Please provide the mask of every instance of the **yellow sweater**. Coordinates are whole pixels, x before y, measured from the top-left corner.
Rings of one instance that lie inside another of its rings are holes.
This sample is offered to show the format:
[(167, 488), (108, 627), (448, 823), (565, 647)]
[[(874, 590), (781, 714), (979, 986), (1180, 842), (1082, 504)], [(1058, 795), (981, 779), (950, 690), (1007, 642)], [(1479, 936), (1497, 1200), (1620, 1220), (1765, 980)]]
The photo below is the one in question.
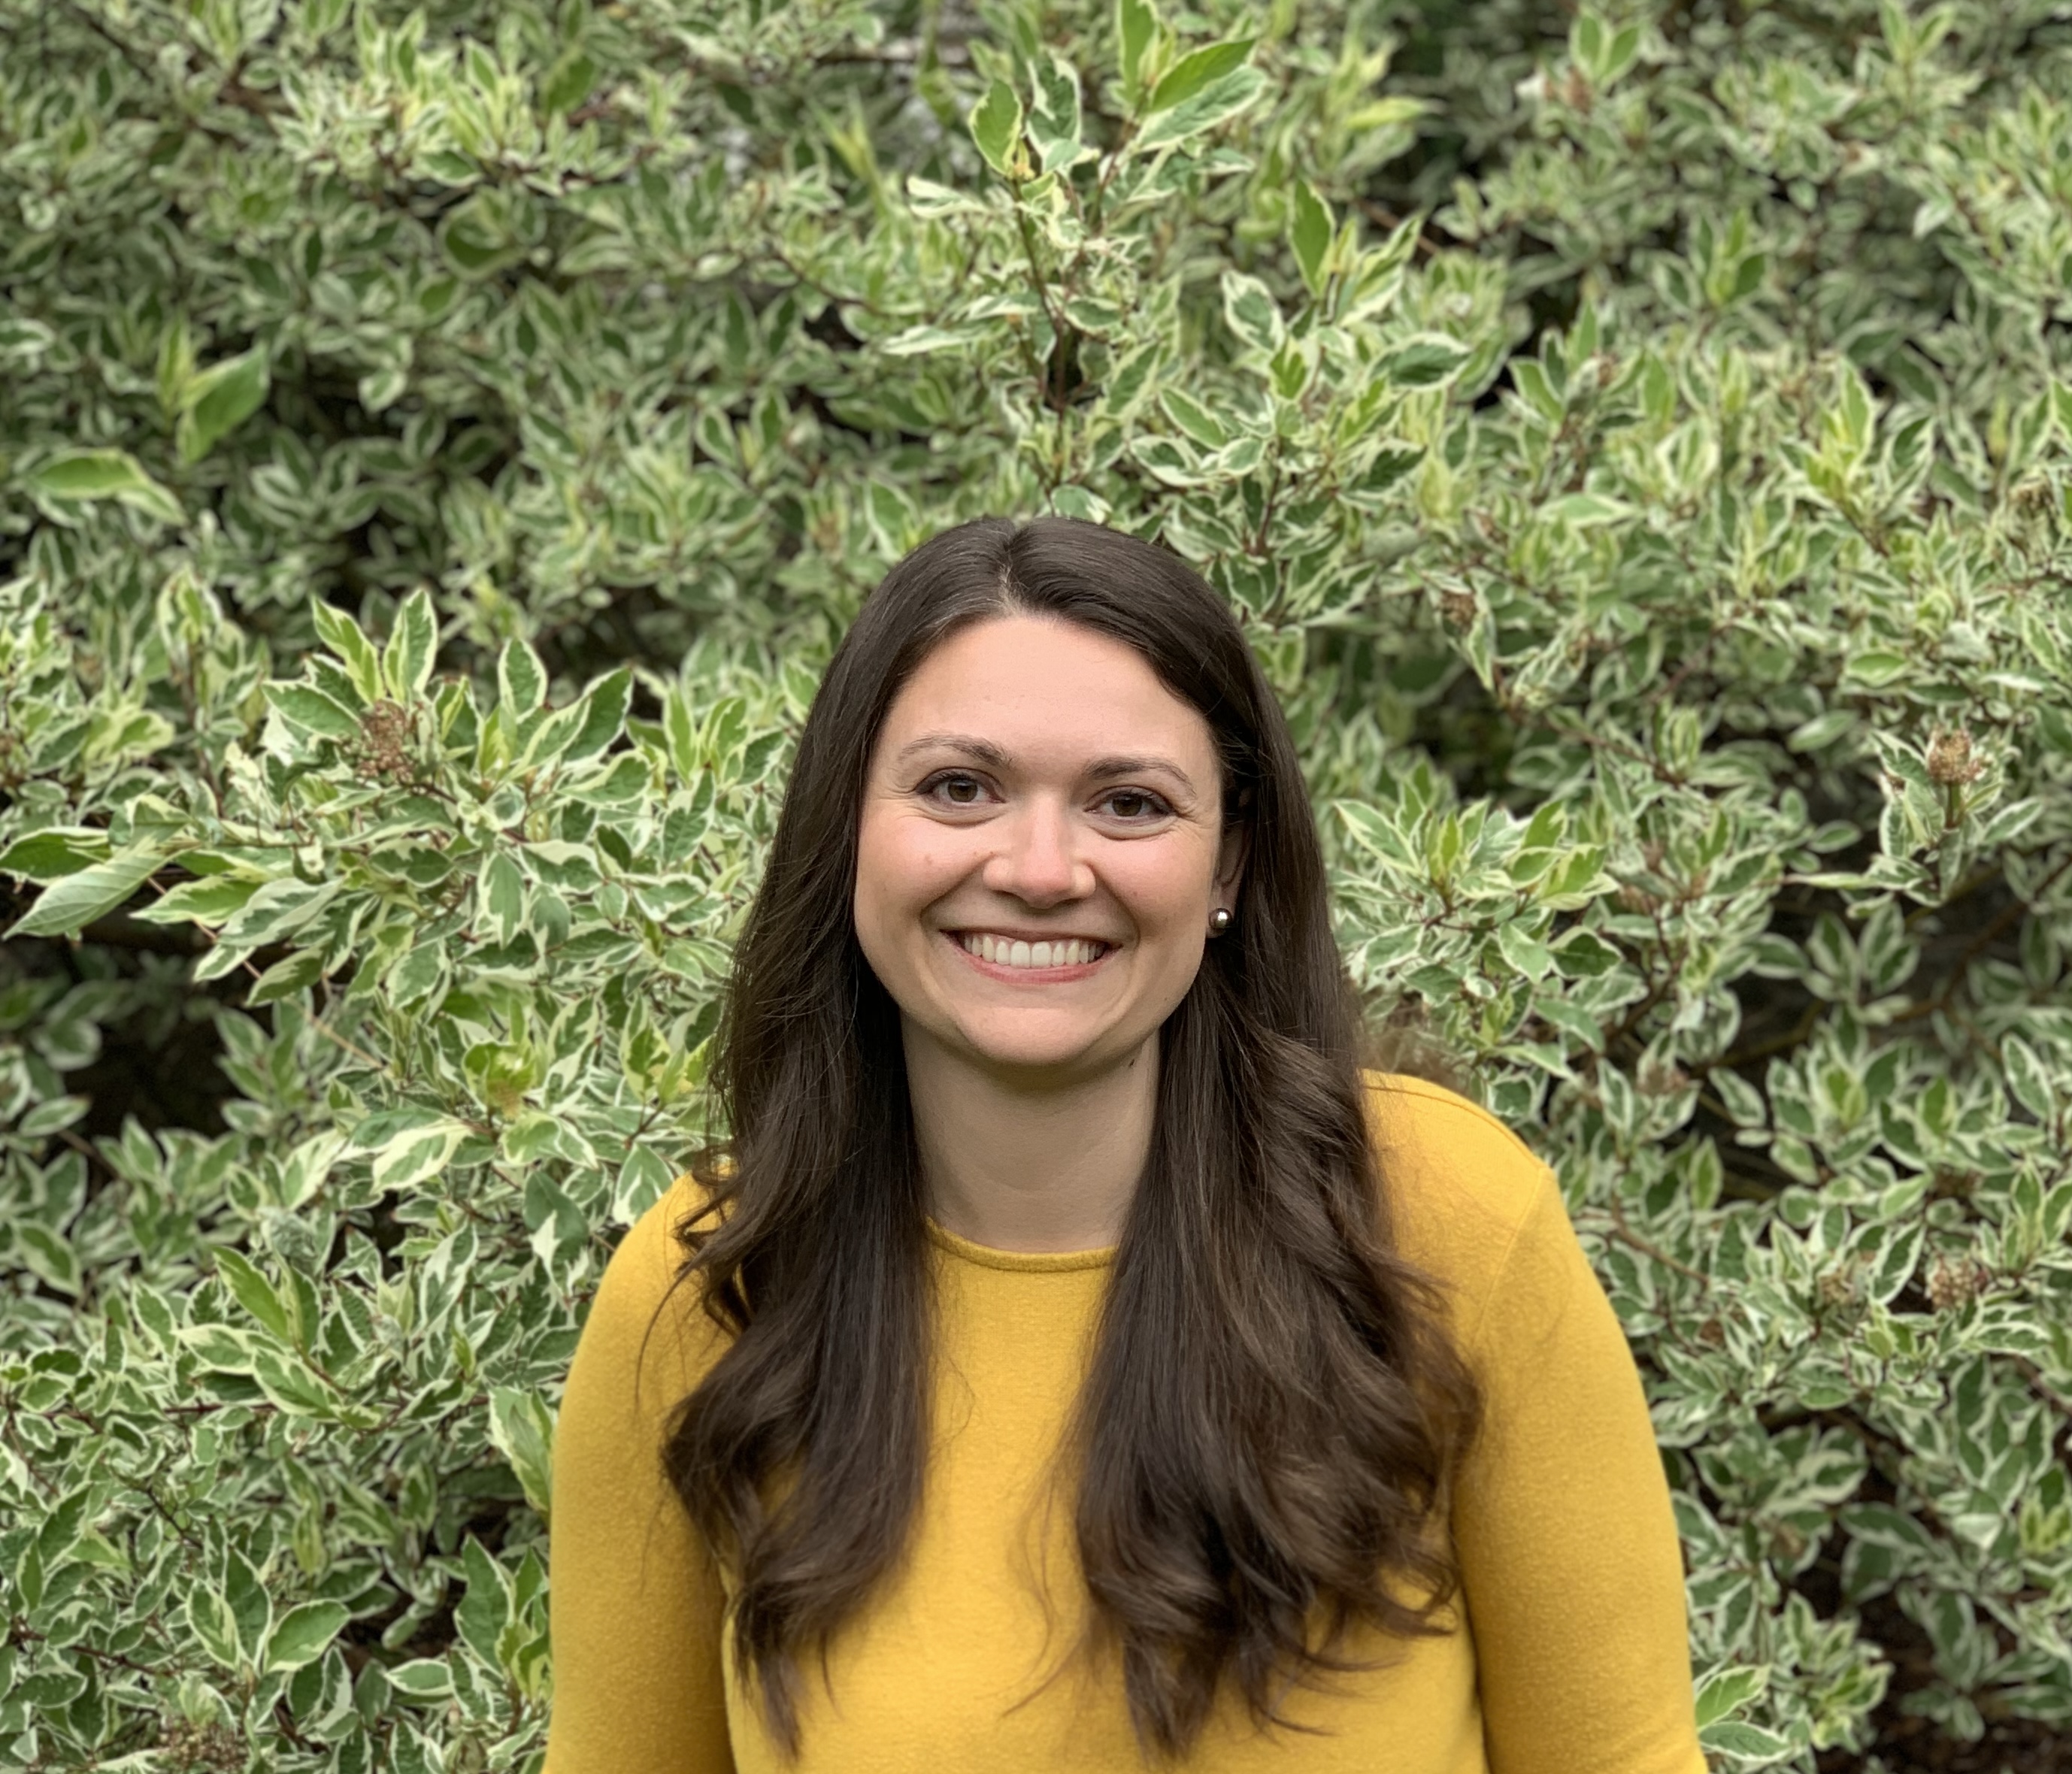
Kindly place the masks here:
[[(709, 1357), (714, 1335), (680, 1288), (640, 1359), (641, 1341), (680, 1255), (668, 1230), (695, 1201), (686, 1180), (632, 1226), (608, 1265), (573, 1360), (554, 1447), (551, 1611), (555, 1692), (545, 1774), (975, 1774), (975, 1771), (1120, 1771), (1141, 1768), (1116, 1676), (1066, 1676), (1018, 1708), (1070, 1643), (1083, 1606), (1067, 1507), (1040, 1519), (1029, 1508), (1079, 1378), (1110, 1253), (1012, 1254), (929, 1228), (941, 1286), (931, 1464), (906, 1563), (833, 1648), (828, 1688), (809, 1664), (800, 1762), (781, 1760), (722, 1651), (722, 1596), (657, 1467), (660, 1419)], [(1577, 1242), (1552, 1173), (1494, 1119), (1451, 1093), (1409, 1078), (1376, 1077), (1369, 1103), (1404, 1254), (1457, 1285), (1451, 1309), (1490, 1394), (1490, 1429), (1463, 1476), (1451, 1524), (1464, 1571), (1466, 1620), (1444, 1637), (1394, 1641), (1395, 1667), (1341, 1682), (1334, 1697), (1298, 1691), (1287, 1710), (1326, 1735), (1257, 1734), (1228, 1696), (1185, 1765), (1207, 1774), (1706, 1774), (1695, 1723), (1679, 1542), (1642, 1387), (1622, 1329)]]

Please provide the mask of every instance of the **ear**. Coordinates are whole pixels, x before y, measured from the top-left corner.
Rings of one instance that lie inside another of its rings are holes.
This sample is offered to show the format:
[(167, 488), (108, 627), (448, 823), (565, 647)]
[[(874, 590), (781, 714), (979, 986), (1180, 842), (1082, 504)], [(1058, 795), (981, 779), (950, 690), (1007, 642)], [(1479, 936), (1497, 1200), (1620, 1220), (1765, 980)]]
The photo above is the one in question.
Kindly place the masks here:
[(1226, 820), (1219, 844), (1215, 881), (1215, 896), (1219, 902), (1227, 905), (1232, 903), (1248, 854), (1250, 832), (1249, 823), (1240, 820)]

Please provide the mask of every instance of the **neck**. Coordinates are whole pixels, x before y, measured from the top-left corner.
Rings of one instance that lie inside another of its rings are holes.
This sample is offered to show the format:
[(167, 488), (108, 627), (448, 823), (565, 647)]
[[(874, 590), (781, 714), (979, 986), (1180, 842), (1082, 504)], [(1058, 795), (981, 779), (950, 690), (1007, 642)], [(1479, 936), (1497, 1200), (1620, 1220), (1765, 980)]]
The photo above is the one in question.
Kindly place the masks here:
[(909, 1025), (902, 1041), (928, 1211), (944, 1229), (983, 1246), (1022, 1253), (1100, 1249), (1116, 1243), (1150, 1148), (1160, 1057), (1156, 1031), (1130, 1060), (1071, 1081), (1031, 1082), (984, 1070), (937, 1045)]

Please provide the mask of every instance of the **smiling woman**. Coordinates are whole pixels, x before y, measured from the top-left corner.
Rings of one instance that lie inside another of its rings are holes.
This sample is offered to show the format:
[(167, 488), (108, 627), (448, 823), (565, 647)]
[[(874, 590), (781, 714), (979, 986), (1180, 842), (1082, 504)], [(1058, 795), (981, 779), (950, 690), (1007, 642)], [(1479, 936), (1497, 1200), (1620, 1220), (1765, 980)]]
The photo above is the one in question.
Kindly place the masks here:
[(635, 1225), (613, 1258), (582, 1335), (556, 1440), (552, 1600), (556, 1686), (547, 1774), (1004, 1768), (1396, 1769), (1401, 1774), (1700, 1774), (1675, 1526), (1636, 1369), (1546, 1168), (1483, 1111), (1437, 1087), (1363, 1070), (1359, 1020), (1334, 944), (1318, 838), (1286, 725), (1229, 611), (1165, 550), (1090, 524), (985, 519), (936, 536), (889, 574), (838, 649), (805, 727), (766, 875), (738, 950), (713, 1081), (730, 1139)]
[[(1128, 644), (1054, 616), (1013, 614), (979, 622), (943, 641), (898, 691), (873, 753), (860, 823), (853, 918), (869, 968), (899, 1008), (904, 1057), (931, 1210), (938, 1223), (983, 1242), (1032, 1250), (1079, 1249), (1116, 1241), (1149, 1140), (1157, 1067), (1157, 1033), (1197, 975), (1213, 908), (1229, 911), (1241, 865), (1243, 826), (1222, 818), (1215, 741), (1207, 722)], [(1109, 1131), (1089, 1149), (1086, 1128)]]

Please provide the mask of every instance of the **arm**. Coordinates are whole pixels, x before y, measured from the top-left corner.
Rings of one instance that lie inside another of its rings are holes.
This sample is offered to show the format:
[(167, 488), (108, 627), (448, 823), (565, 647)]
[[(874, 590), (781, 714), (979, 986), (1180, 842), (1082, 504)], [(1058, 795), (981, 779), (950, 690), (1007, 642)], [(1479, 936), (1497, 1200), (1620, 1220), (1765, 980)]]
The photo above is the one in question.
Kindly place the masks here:
[(680, 1328), (697, 1313), (688, 1285), (678, 1290), (647, 1335), (680, 1253), (669, 1231), (692, 1201), (680, 1185), (643, 1214), (612, 1255), (583, 1328), (561, 1407), (553, 1450), (549, 1605), (554, 1686), (544, 1774), (733, 1774), (721, 1656), (722, 1590), (659, 1464), (663, 1418), (697, 1378), (705, 1337)]
[(1668, 1490), (1638, 1374), (1620, 1324), (1579, 1245), (1552, 1174), (1541, 1168), (1538, 1189), (1502, 1268), (1472, 1343), (1472, 1357), (1489, 1390), (1490, 1420), (1484, 1439), (1465, 1471), (1453, 1515), (1477, 1656), (1491, 1774), (1706, 1774), (1696, 1733), (1681, 1553)]

